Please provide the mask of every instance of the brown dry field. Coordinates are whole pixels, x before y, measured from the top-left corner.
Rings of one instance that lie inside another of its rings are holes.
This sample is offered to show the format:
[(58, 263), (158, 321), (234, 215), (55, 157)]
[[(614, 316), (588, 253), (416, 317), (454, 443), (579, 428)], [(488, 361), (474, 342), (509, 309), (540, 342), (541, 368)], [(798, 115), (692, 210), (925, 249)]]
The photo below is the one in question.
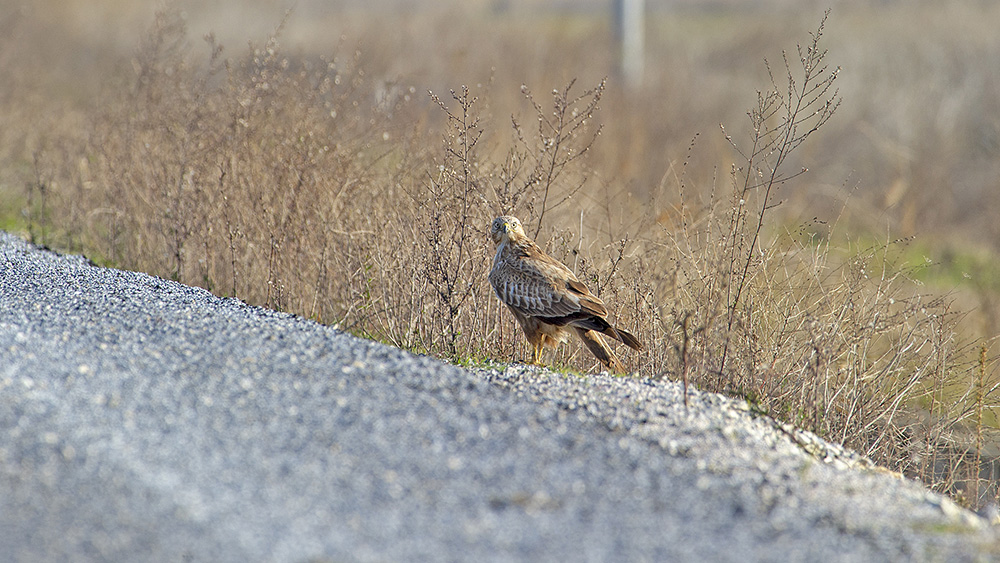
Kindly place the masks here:
[[(999, 4), (981, 1), (646, 1), (645, 68), (641, 86), (625, 88), (607, 2), (522, 0), (457, 2), (299, 0), (295, 8), (265, 0), (187, 2), (42, 0), (0, 4), (0, 227), (116, 267), (138, 269), (332, 324), (354, 333), (459, 362), (524, 361), (530, 354), (510, 315), (499, 306), (485, 279), (493, 249), (484, 233), (492, 216), (516, 213), (543, 246), (608, 301), (614, 319), (647, 342), (646, 353), (619, 352), (637, 376), (688, 380), (694, 385), (747, 398), (761, 411), (816, 432), (977, 507), (997, 499), (994, 339), (1000, 310), (1000, 185)], [(588, 372), (595, 362), (574, 343), (544, 357), (552, 365)], [(826, 8), (832, 9), (814, 53), (808, 51)]]

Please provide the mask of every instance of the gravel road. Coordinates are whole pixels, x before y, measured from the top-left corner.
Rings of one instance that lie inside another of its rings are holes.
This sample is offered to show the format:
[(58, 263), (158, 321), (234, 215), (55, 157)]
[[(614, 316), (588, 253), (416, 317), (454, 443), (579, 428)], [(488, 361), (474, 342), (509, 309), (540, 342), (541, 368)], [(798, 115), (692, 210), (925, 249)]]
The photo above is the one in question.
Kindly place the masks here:
[(686, 411), (676, 383), (558, 374), (527, 367), (469, 371), (346, 335), (332, 328), (143, 274), (94, 267), (81, 257), (55, 255), (0, 232), (0, 553), (9, 561), (281, 561), (988, 561), (1000, 558), (1000, 535), (984, 520), (916, 484), (870, 468), (862, 458), (748, 412), (744, 404), (708, 393), (694, 393)]

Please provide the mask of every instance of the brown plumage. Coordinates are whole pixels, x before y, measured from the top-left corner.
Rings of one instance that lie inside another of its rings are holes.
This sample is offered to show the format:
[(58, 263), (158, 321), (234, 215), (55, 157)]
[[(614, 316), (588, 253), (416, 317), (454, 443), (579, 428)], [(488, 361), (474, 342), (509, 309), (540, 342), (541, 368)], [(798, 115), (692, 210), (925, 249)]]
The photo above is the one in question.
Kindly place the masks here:
[(513, 313), (534, 350), (534, 363), (539, 363), (543, 346), (554, 348), (569, 338), (568, 328), (572, 328), (605, 368), (617, 372), (624, 372), (624, 368), (602, 338), (601, 334), (617, 339), (633, 349), (642, 351), (643, 347), (636, 337), (624, 330), (613, 326), (607, 321), (608, 311), (601, 299), (594, 295), (566, 266), (543, 252), (524, 232), (519, 220), (512, 216), (501, 216), (492, 222), (490, 234), (497, 247), (489, 279), (497, 296)]

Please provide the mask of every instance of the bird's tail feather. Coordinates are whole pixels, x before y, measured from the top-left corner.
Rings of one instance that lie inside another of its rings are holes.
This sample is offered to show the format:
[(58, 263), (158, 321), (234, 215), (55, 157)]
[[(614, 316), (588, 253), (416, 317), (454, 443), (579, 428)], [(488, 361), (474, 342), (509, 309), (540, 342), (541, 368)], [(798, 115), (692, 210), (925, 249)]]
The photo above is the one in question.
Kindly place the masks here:
[(634, 335), (622, 329), (607, 325), (607, 327), (598, 331), (612, 338), (614, 338), (620, 341), (626, 345), (638, 351), (642, 351), (644, 347)]
[(645, 348), (636, 337), (623, 329), (615, 328), (619, 340), (629, 347), (637, 351), (641, 351)]
[(615, 356), (611, 349), (610, 349), (597, 331), (574, 327), (577, 333), (586, 346), (601, 363), (605, 368), (618, 373), (624, 373), (625, 369)]

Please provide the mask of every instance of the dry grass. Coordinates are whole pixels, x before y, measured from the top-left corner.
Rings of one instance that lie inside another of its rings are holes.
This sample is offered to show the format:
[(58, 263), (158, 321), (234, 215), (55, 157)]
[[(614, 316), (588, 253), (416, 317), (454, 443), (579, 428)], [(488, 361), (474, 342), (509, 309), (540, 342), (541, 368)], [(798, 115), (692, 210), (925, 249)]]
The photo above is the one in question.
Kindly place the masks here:
[[(484, 232), (492, 216), (517, 213), (530, 234), (616, 308), (612, 316), (647, 343), (649, 352), (622, 357), (640, 376), (673, 379), (747, 398), (759, 410), (809, 429), (977, 506), (997, 497), (996, 477), (978, 473), (997, 459), (989, 422), (997, 398), (987, 340), (982, 346), (961, 329), (965, 318), (949, 298), (921, 287), (905, 258), (912, 242), (872, 230), (872, 217), (855, 210), (871, 197), (829, 198), (831, 191), (803, 176), (803, 163), (827, 162), (826, 135), (851, 148), (838, 121), (855, 100), (840, 105), (838, 69), (828, 66), (822, 27), (779, 65), (715, 60), (723, 44), (744, 48), (763, 39), (703, 19), (711, 48), (696, 52), (691, 69), (665, 57), (674, 79), (652, 72), (644, 92), (622, 93), (596, 73), (561, 77), (545, 68), (605, 68), (608, 56), (586, 57), (608, 32), (598, 20), (581, 15), (574, 26), (534, 23), (569, 46), (563, 51), (542, 50), (544, 62), (518, 78), (513, 64), (482, 74), (484, 53), (500, 48), (517, 62), (542, 43), (525, 33), (489, 36), (457, 66), (483, 79), (476, 87), (432, 87), (433, 93), (409, 85), (414, 78), (386, 79), (401, 53), (390, 36), (367, 52), (342, 45), (326, 56), (281, 47), (285, 23), (260, 44), (233, 55), (210, 36), (205, 46), (193, 46), (179, 11), (160, 12), (125, 65), (113, 58), (94, 66), (104, 79), (80, 86), (97, 94), (39, 97), (53, 83), (30, 72), (39, 61), (30, 56), (0, 57), (0, 69), (13, 78), (0, 85), (4, 127), (0, 141), (0, 187), (23, 212), (24, 227), (35, 240), (85, 252), (98, 261), (150, 272), (339, 326), (404, 348), (456, 358), (526, 359), (529, 348), (485, 281), (493, 249)], [(742, 120), (723, 113), (727, 134), (699, 131), (689, 100), (701, 95), (722, 106), (744, 99), (751, 109)], [(432, 85), (445, 81), (447, 56), (404, 55)], [(596, 366), (587, 353), (569, 345), (548, 359), (554, 363), (588, 371)], [(561, 86), (542, 95), (529, 88), (555, 76)], [(720, 77), (748, 86), (739, 96)], [(924, 190), (909, 176), (903, 192)], [(4, 25), (31, 27), (12, 16)]]

